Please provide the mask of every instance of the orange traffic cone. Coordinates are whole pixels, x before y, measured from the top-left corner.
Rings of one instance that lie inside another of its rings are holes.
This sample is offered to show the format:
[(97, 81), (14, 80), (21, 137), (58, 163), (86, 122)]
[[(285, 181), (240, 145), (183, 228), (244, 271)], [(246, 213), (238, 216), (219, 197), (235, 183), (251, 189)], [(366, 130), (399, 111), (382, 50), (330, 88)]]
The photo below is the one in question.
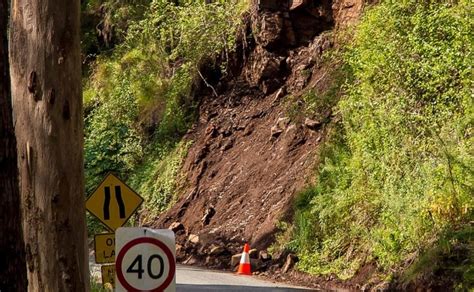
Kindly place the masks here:
[(251, 267), (249, 253), (250, 248), (248, 244), (246, 244), (245, 243), (243, 252), (242, 254), (240, 263), (238, 271), (238, 274), (245, 275), (252, 275), (251, 271)]

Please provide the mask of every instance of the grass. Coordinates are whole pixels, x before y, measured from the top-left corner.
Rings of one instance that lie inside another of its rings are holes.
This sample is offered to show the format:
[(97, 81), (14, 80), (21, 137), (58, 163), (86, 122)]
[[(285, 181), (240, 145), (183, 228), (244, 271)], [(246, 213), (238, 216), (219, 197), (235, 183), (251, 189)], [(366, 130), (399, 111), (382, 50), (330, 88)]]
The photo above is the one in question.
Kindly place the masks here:
[[(353, 40), (347, 45), (342, 57), (344, 62), (343, 89), (341, 98), (327, 100), (315, 91), (303, 95), (303, 104), (309, 109), (324, 110), (325, 105), (335, 100), (334, 112), (338, 118), (328, 129), (328, 136), (321, 151), (316, 183), (300, 194), (295, 204), (293, 238), (289, 246), (297, 251), (300, 258), (298, 269), (314, 274), (334, 274), (343, 279), (351, 278), (364, 265), (373, 264), (389, 278), (394, 272), (405, 268), (407, 263), (422, 255), (442, 263), (455, 248), (438, 250), (436, 246), (442, 243), (446, 235), (464, 229), (474, 218), (473, 180), (474, 176), (473, 136), (472, 61), (472, 4), (463, 0), (455, 2), (449, 1), (426, 2), (411, 1), (399, 2), (383, 1), (368, 10), (358, 26)], [(461, 283), (471, 283), (470, 252), (463, 252), (448, 271), (466, 276), (457, 280)]]

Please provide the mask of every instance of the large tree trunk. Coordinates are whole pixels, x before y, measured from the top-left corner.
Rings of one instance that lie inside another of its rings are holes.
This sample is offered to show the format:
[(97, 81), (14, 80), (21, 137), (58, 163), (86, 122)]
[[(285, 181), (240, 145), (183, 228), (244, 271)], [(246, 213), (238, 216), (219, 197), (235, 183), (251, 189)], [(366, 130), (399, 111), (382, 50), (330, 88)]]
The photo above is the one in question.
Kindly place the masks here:
[(18, 180), (17, 153), (13, 126), (8, 57), (7, 27), (8, 23), (8, 4), (7, 0), (0, 0), (0, 291), (26, 291), (27, 287), (26, 266), (25, 261), (23, 236), (21, 226), (21, 219), (20, 198)]
[(11, 14), (10, 54), (13, 106), (18, 147), (21, 197), (24, 217), (23, 221), (29, 285), (31, 291), (87, 291), (89, 283), (85, 220), (83, 161), (83, 119), (81, 89), (81, 73), (79, 29), (80, 0), (13, 0)]

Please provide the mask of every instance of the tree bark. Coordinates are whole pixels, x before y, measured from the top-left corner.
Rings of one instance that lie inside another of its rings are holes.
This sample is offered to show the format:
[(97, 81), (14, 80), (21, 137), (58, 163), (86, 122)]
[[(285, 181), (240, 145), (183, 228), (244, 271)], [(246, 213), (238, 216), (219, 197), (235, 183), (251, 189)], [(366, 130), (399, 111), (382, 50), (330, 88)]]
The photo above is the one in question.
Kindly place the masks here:
[(8, 13), (9, 9), (7, 0), (0, 0), (0, 291), (27, 291), (27, 284), (26, 267), (24, 249), (24, 243), (21, 224), (21, 216), (16, 143), (13, 126), (9, 71), (7, 29), (8, 27)]
[(85, 220), (83, 156), (83, 118), (81, 84), (80, 39), (80, 0), (13, 0), (11, 14), (10, 45), (10, 62), (12, 85), (13, 107), (17, 143), (24, 230), (29, 287), (30, 291), (89, 291), (89, 280)]

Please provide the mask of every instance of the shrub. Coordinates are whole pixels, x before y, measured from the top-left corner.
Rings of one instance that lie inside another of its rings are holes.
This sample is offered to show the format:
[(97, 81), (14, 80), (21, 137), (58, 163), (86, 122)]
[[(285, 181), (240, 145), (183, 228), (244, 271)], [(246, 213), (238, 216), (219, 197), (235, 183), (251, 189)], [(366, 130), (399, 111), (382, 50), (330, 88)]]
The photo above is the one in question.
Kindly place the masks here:
[(297, 224), (295, 238), (302, 259), (299, 268), (316, 274), (335, 273), (342, 278), (349, 278), (365, 263), (373, 261), (385, 272), (400, 267), (409, 259), (424, 252), (437, 241), (444, 232), (466, 224), (473, 218), (473, 142), (472, 133), (473, 113), (472, 84), (472, 6), (466, 1), (384, 1), (367, 11), (358, 28), (352, 45), (348, 46), (344, 59), (355, 79), (346, 83), (346, 93), (336, 107), (342, 118), (341, 123), (325, 147), (316, 185), (302, 195), (304, 204), (297, 204), (297, 213), (309, 217), (312, 224)]
[[(241, 15), (247, 7), (247, 1), (241, 0), (217, 1), (208, 5), (201, 1), (176, 1), (154, 0), (144, 6), (141, 0), (121, 4), (114, 21), (120, 22), (125, 12), (130, 11), (133, 21), (121, 26), (121, 43), (117, 44), (112, 53), (100, 56), (96, 60), (90, 78), (85, 82), (84, 97), (86, 112), (85, 163), (87, 187), (89, 193), (108, 171), (116, 172), (124, 179), (132, 181), (132, 185), (146, 198), (146, 207), (155, 212), (162, 212), (172, 200), (178, 186), (180, 165), (186, 154), (189, 143), (179, 141), (194, 121), (197, 104), (192, 92), (193, 85), (199, 77), (198, 70), (205, 62), (214, 62), (221, 53), (225, 55), (235, 47), (235, 39), (241, 23)], [(137, 11), (144, 11), (143, 15), (139, 18)], [(89, 0), (91, 6), (98, 3)]]

